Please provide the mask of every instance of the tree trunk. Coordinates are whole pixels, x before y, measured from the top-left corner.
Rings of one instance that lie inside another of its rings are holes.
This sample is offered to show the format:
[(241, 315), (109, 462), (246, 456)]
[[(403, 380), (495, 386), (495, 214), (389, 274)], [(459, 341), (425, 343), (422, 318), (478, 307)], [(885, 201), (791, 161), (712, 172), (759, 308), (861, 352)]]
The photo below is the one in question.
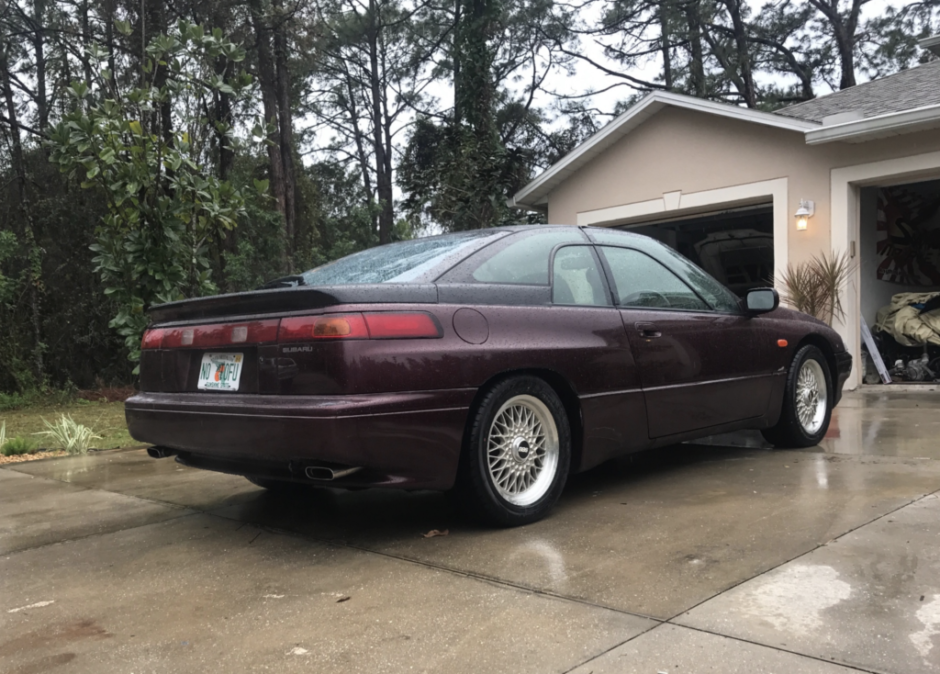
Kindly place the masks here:
[[(290, 96), (290, 79), (287, 56), (288, 45), (285, 35), (285, 25), (283, 17), (277, 11), (277, 24), (273, 30), (273, 36), (276, 72), (276, 92), (278, 108), (279, 140), (284, 179), (285, 211), (285, 236), (287, 244), (287, 272), (292, 274), (294, 251), (297, 244), (296, 217), (296, 184), (293, 157), (292, 112)], [(273, 0), (275, 10), (281, 10), (281, 0)]]
[(855, 71), (855, 42), (861, 8), (866, 0), (852, 0), (852, 5), (847, 16), (843, 16), (839, 10), (839, 0), (810, 0), (811, 4), (823, 15), (829, 24), (839, 54), (841, 74), (840, 81), (840, 90), (855, 86), (856, 82)]
[(114, 29), (113, 25), (114, 17), (114, 0), (108, 0), (105, 5), (107, 14), (105, 24), (105, 40), (108, 51), (108, 59), (109, 69), (111, 73), (110, 88), (113, 92), (116, 86), (115, 82), (117, 77), (116, 64), (116, 47), (114, 41)]
[[(92, 41), (89, 18), (89, 0), (83, 0), (80, 8), (81, 14), (82, 45), (83, 49), (80, 59), (81, 59), (84, 81), (90, 88), (92, 85), (92, 79), (93, 75), (90, 61), (86, 52)], [(109, 14), (106, 20), (106, 25), (109, 29), (113, 20)], [(109, 44), (109, 49), (113, 49), (113, 45)], [(115, 73), (112, 72), (112, 78)]]
[(27, 253), (27, 275), (32, 327), (35, 341), (33, 352), (33, 372), (36, 378), (36, 385), (42, 385), (44, 378), (43, 345), (42, 340), (40, 295), (42, 284), (41, 251), (36, 241), (35, 228), (28, 190), (28, 184), (18, 122), (16, 102), (13, 94), (5, 48), (0, 48), (0, 75), (10, 128), (11, 154), (13, 172), (18, 189), (19, 204), (24, 220), (24, 242)]
[[(159, 110), (154, 114), (154, 131), (158, 127), (164, 141), (167, 145), (173, 145), (172, 122), (172, 101), (168, 98), (161, 102)], [(146, 23), (152, 36), (156, 36), (167, 32), (167, 23), (166, 10), (162, 2), (152, 1), (148, 7)], [(167, 80), (167, 66), (155, 64), (156, 69), (154, 79), (154, 86), (161, 88), (165, 87)]]
[(458, 128), (461, 122), (460, 95), (462, 82), (461, 73), (461, 58), (460, 58), (458, 41), (461, 31), (462, 7), (463, 0), (455, 0), (455, 15), (453, 29), (452, 47), (453, 79), (454, 102), (453, 115), (453, 125)]
[(701, 24), (695, 3), (690, 3), (685, 6), (685, 11), (689, 33), (690, 64), (689, 64), (691, 89), (695, 97), (706, 98), (706, 87), (704, 61), (704, 52), (702, 44)]
[[(225, 292), (233, 292), (238, 290), (232, 286), (227, 272), (226, 253), (234, 255), (237, 251), (237, 229), (221, 232), (221, 238), (216, 245), (216, 256), (220, 279), (220, 287)], [(215, 130), (215, 137), (218, 148), (218, 161), (217, 172), (219, 179), (225, 181), (229, 179), (234, 161), (234, 151), (231, 145), (231, 141), (223, 131)], [(217, 91), (213, 113), (216, 121), (220, 122), (230, 129), (234, 126), (234, 121), (231, 95), (222, 91)], [(223, 78), (232, 76), (230, 69), (236, 66), (223, 55), (219, 55), (213, 64), (216, 75)], [(229, 30), (222, 6), (216, 5), (213, 9), (212, 22), (214, 27), (220, 27), (226, 34)]]
[(841, 67), (840, 90), (849, 88), (856, 85), (853, 36), (848, 33), (844, 26), (840, 26), (836, 36), (837, 45), (839, 50)]
[(754, 84), (753, 73), (747, 30), (742, 17), (740, 0), (723, 0), (731, 20), (734, 39), (737, 71), (740, 83), (740, 93), (747, 107), (752, 108), (756, 107), (757, 101), (756, 89)]
[[(356, 91), (352, 76), (348, 71), (348, 65), (345, 65), (345, 81), (348, 99), (348, 108), (359, 165), (362, 177), (365, 197), (366, 202), (371, 202), (374, 196), (368, 159), (365, 148), (365, 135), (358, 124), (360, 119), (358, 106), (356, 102)], [(373, 217), (373, 228), (377, 227), (377, 221)]]
[(391, 148), (385, 145), (383, 134), (383, 101), (384, 91), (382, 74), (379, 64), (379, 38), (378, 15), (379, 9), (375, 0), (370, 0), (370, 30), (368, 35), (370, 64), (370, 82), (373, 134), (373, 146), (375, 157), (377, 196), (379, 201), (379, 242), (383, 244), (390, 242), (394, 219), (393, 188), (391, 175)]
[[(278, 108), (275, 66), (271, 50), (271, 32), (266, 22), (261, 0), (250, 0), (249, 4), (256, 37), (259, 83), (261, 90), (265, 124), (274, 128), (268, 135), (267, 151), (269, 160), (270, 184), (279, 212), (286, 219), (286, 206), (285, 181), (278, 125)], [(289, 268), (288, 245), (285, 245), (283, 260), (284, 272)]]
[(36, 94), (35, 98), (39, 131), (44, 131), (48, 125), (48, 105), (46, 91), (46, 67), (44, 35), (45, 27), (44, 19), (45, 9), (45, 0), (34, 0), (34, 13), (32, 19), (32, 41), (34, 50), (36, 85)]
[(661, 50), (663, 61), (663, 71), (664, 89), (671, 92), (673, 88), (673, 80), (671, 50), (669, 18), (668, 10), (670, 4), (664, 0), (659, 3), (658, 19), (660, 24), (661, 46)]

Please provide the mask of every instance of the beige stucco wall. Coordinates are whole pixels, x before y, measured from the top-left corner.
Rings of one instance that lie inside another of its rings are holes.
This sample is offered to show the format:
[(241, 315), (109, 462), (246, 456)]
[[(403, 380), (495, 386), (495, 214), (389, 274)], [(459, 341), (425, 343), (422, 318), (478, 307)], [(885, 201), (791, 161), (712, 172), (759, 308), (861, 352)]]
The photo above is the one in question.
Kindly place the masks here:
[[(617, 142), (549, 194), (548, 211), (549, 223), (577, 224), (579, 213), (662, 198), (664, 192), (681, 191), (686, 194), (782, 178), (787, 180), (786, 202), (789, 226), (787, 260), (799, 262), (830, 246), (830, 176), (833, 169), (940, 150), (940, 132), (929, 131), (859, 144), (835, 143), (808, 147), (801, 132), (789, 131), (688, 110), (667, 107)], [(798, 209), (800, 199), (815, 200), (816, 212), (806, 231), (797, 232), (792, 214)], [(647, 221), (680, 215), (681, 210), (631, 220)]]

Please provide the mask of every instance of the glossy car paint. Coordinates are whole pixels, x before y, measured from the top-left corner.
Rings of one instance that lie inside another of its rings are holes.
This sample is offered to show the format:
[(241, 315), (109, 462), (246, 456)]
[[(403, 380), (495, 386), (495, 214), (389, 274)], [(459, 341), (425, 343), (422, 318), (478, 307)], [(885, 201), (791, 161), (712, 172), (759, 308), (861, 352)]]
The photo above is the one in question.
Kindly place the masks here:
[[(453, 260), (453, 268), (437, 275), (435, 283), (280, 289), (164, 305), (153, 312), (154, 324), (173, 334), (193, 326), (265, 324), (282, 317), (381, 311), (430, 313), (442, 328), (440, 339), (345, 339), (277, 343), (262, 329), (257, 344), (144, 349), (141, 361), (141, 392), (126, 403), (128, 425), (134, 438), (173, 450), (182, 463), (229, 472), (303, 481), (305, 465), (362, 466), (363, 470), (333, 485), (446, 489), (453, 485), (468, 416), (481, 392), (499, 378), (522, 372), (540, 375), (561, 395), (572, 426), (574, 471), (587, 469), (615, 456), (714, 433), (772, 426), (779, 416), (787, 368), (798, 346), (812, 341), (826, 353), (838, 397), (851, 362), (835, 332), (812, 318), (782, 308), (761, 315), (589, 306), (552, 306), (552, 287), (469, 283), (458, 274), (462, 260)], [(197, 391), (196, 382), (202, 355), (206, 351), (244, 353), (246, 358), (238, 393)], [(658, 243), (631, 235), (628, 243), (655, 253)], [(507, 237), (532, 229), (506, 228)]]

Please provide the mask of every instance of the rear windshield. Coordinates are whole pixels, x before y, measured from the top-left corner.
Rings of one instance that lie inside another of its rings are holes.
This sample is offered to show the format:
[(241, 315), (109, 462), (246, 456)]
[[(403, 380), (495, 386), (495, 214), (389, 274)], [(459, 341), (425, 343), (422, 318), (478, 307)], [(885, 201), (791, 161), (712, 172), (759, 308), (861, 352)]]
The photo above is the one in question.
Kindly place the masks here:
[(476, 230), (440, 236), (421, 238), (372, 248), (356, 253), (303, 273), (304, 283), (311, 286), (330, 285), (392, 283), (407, 283), (433, 279), (427, 278), (428, 273), (451, 258), (454, 263), (486, 243), (486, 238), (506, 234), (497, 230)]

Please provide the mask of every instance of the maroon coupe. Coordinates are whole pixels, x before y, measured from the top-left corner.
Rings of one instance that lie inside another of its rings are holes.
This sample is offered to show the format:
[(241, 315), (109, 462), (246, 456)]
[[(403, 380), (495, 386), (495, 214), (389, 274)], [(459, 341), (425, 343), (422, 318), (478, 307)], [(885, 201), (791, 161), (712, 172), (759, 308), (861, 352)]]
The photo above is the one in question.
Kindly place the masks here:
[(177, 302), (156, 307), (142, 344), (139, 393), (126, 402), (127, 421), (133, 438), (152, 444), (151, 457), (172, 456), (185, 465), (242, 475), (270, 490), (293, 484), (452, 490), (462, 508), (498, 525), (521, 525), (543, 517), (559, 497), (568, 476), (619, 455), (737, 429), (759, 429), (773, 445), (805, 448), (822, 440), (852, 360), (836, 332), (811, 317), (779, 307), (774, 289), (754, 289), (741, 300), (675, 251), (649, 238), (615, 230), (566, 226), (531, 226), (488, 229), (418, 239), (366, 250), (257, 291)]

